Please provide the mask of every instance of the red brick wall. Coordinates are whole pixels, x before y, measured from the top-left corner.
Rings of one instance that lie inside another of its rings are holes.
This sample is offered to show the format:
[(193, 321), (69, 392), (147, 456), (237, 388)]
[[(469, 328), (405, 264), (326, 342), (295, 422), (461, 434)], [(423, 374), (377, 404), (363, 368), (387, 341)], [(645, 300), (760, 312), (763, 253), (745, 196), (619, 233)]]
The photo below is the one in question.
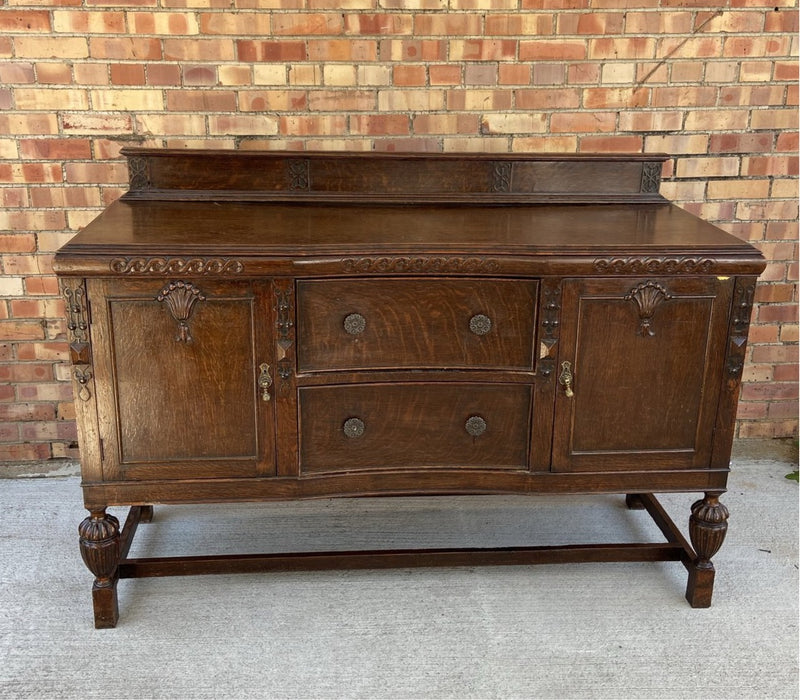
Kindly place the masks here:
[(668, 198), (760, 247), (770, 262), (758, 292), (739, 418), (739, 437), (789, 436), (797, 429), (797, 11), (790, 0), (265, 0), (0, 0), (0, 371), (0, 462), (75, 456), (71, 385), (66, 365), (62, 309), (51, 267), (53, 251), (123, 191), (127, 172), (117, 153), (125, 143), (187, 147), (465, 151), (662, 151), (673, 155), (662, 191)]

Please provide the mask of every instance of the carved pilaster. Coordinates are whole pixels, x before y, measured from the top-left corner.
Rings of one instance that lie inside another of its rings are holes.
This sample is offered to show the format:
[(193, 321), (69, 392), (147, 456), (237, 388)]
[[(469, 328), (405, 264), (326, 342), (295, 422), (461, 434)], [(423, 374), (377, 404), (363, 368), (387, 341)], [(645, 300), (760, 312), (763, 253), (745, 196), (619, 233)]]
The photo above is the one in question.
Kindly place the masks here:
[(60, 281), (62, 295), (64, 299), (67, 319), (67, 329), (69, 345), (70, 361), (73, 366), (73, 375), (78, 384), (77, 397), (83, 401), (88, 401), (91, 397), (92, 362), (89, 329), (90, 325), (88, 300), (84, 280), (78, 279), (65, 278)]
[(551, 376), (554, 369), (559, 335), (560, 297), (560, 288), (557, 284), (553, 286), (544, 283), (542, 292), (543, 298), (538, 367), (540, 376), (547, 378)]
[(662, 164), (659, 162), (647, 162), (643, 164), (640, 191), (643, 193), (657, 193), (660, 187)]
[(80, 552), (84, 562), (95, 577), (92, 590), (93, 596), (95, 624), (97, 628), (115, 627), (118, 617), (118, 605), (116, 591), (117, 579), (117, 569), (120, 557), (120, 532), (118, 519), (102, 510), (92, 511), (90, 516), (83, 520), (78, 527)]
[(290, 350), (294, 342), (294, 325), (293, 318), (294, 310), (292, 283), (276, 282), (275, 296), (276, 300), (276, 315), (277, 345), (276, 351), (277, 363), (277, 373), (280, 380), (278, 391), (284, 395), (289, 391), (292, 372), (292, 362)]
[(493, 164), (492, 173), (491, 192), (507, 193), (511, 191), (512, 171), (513, 164), (510, 162), (503, 162), (499, 161)]
[(287, 177), (289, 189), (293, 191), (307, 191), (310, 187), (310, 163), (308, 159), (291, 159), (287, 161)]
[(746, 346), (755, 289), (755, 284), (738, 281), (734, 293), (731, 325), (730, 328), (726, 366), (730, 379), (734, 384), (738, 381), (744, 366)]

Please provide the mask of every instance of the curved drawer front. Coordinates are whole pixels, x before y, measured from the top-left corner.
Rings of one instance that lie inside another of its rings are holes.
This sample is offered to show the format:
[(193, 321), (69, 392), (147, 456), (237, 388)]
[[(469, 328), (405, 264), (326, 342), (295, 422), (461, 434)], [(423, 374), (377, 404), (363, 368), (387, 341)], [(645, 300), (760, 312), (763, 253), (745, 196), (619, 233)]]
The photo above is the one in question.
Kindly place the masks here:
[(485, 279), (411, 279), (321, 280), (300, 281), (297, 286), (298, 342), (298, 371), (350, 370), (384, 368), (461, 368), (532, 369), (537, 287), (536, 281)]
[(301, 472), (312, 473), (376, 469), (400, 469), (434, 467), (455, 468), (528, 469), (529, 419), (531, 408), (531, 386), (519, 384), (408, 383), (404, 384), (368, 384), (304, 387), (299, 390), (301, 431), (300, 454)]

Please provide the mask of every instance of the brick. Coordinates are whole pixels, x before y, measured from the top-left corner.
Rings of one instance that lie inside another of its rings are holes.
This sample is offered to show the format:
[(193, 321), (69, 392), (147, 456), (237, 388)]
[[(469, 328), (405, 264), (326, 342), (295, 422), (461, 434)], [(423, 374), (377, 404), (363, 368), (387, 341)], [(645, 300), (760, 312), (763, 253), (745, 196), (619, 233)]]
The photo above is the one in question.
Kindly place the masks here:
[(749, 117), (749, 111), (742, 110), (710, 109), (706, 110), (690, 111), (686, 116), (684, 127), (686, 131), (726, 131), (739, 130), (747, 128)]
[(751, 129), (795, 129), (797, 126), (797, 111), (793, 109), (772, 109), (760, 110), (753, 110), (751, 121)]
[(422, 10), (443, 10), (447, 9), (447, 0), (380, 0), (380, 7), (386, 9), (399, 9)]
[(409, 35), (413, 33), (413, 16), (409, 14), (379, 13), (375, 14), (349, 14), (344, 17), (344, 34), (383, 35)]
[(570, 84), (596, 84), (600, 82), (601, 66), (598, 64), (580, 63), (578, 64), (572, 64), (567, 67), (567, 82)]
[(77, 113), (62, 113), (60, 116), (63, 132), (81, 135), (91, 135), (109, 133), (129, 133), (132, 128), (131, 116), (127, 114), (98, 114), (75, 112)]
[(101, 163), (92, 162), (94, 163), (66, 163), (65, 168), (67, 182), (74, 183), (127, 183), (128, 179), (127, 167), (122, 163), (117, 162)]
[(49, 36), (20, 36), (15, 38), (14, 42), (16, 58), (20, 59), (30, 58), (75, 59), (87, 58), (89, 54), (89, 47), (86, 39), (81, 37)]
[(414, 117), (413, 125), (414, 133), (419, 134), (475, 134), (479, 133), (479, 119), (477, 115), (467, 114), (422, 114)]
[(754, 157), (742, 157), (742, 174), (755, 176), (760, 175), (774, 176), (777, 172), (783, 175), (798, 175), (798, 166), (797, 157), (783, 156), (758, 156)]
[(102, 111), (119, 111), (160, 110), (164, 108), (164, 104), (162, 91), (149, 89), (110, 89), (108, 90), (91, 90), (90, 95), (93, 108)]
[(701, 61), (693, 60), (695, 61), (683, 61), (672, 63), (670, 71), (670, 81), (674, 83), (699, 83), (703, 81), (703, 77), (704, 69), (706, 64)]
[(84, 110), (89, 108), (88, 91), (77, 89), (45, 88), (16, 88), (15, 93), (16, 109), (25, 111), (29, 110), (33, 111), (38, 110), (55, 112), (61, 110)]
[[(491, 13), (486, 15), (485, 22), (485, 36), (541, 36), (553, 34), (553, 15), (548, 13), (519, 13), (509, 14)], [(479, 31), (461, 33), (479, 34)]]
[(419, 14), (414, 16), (414, 36), (463, 36), (480, 35), (482, 31), (482, 16), (478, 14), (466, 13), (461, 14), (455, 13), (447, 13), (443, 14)]
[(346, 133), (347, 127), (347, 117), (343, 115), (315, 115), (311, 116), (301, 115), (281, 116), (279, 120), (279, 133), (295, 136), (316, 135), (333, 135)]
[(430, 65), (428, 69), (430, 85), (459, 85), (462, 81), (462, 68), (458, 65), (446, 64)]
[(353, 62), (378, 60), (377, 42), (370, 40), (357, 40), (335, 39), (325, 40), (309, 39), (308, 44), (308, 59), (314, 61), (344, 61)]
[(627, 13), (625, 19), (625, 33), (641, 35), (646, 34), (690, 34), (693, 29), (692, 25), (693, 13), (685, 11), (664, 11), (657, 12), (640, 12), (632, 11)]
[(148, 64), (146, 67), (146, 84), (153, 86), (176, 86), (181, 84), (181, 73), (180, 66), (176, 64)]
[(240, 86), (253, 84), (253, 76), (255, 66), (245, 65), (237, 65), (225, 64), (217, 67), (217, 71), (219, 83), (224, 86)]
[(512, 143), (512, 152), (524, 152), (559, 153), (573, 153), (578, 151), (578, 141), (576, 136), (554, 136), (550, 135), (532, 136), (527, 136), (514, 137)]
[(494, 111), (507, 110), (511, 109), (512, 95), (508, 90), (488, 90), (470, 89), (468, 90), (452, 90), (447, 93), (446, 102), (448, 111), (481, 111), (490, 110)]
[(586, 109), (628, 108), (647, 106), (651, 90), (643, 87), (635, 88), (583, 88), (583, 104)]
[(739, 175), (739, 159), (732, 157), (710, 157), (708, 158), (682, 158), (677, 161), (676, 177), (682, 178), (699, 177), (729, 177)]
[(368, 65), (362, 65), (357, 67), (357, 84), (361, 85), (380, 86), (387, 86), (392, 85), (392, 69), (390, 66)]
[(0, 421), (8, 422), (21, 421), (47, 421), (55, 419), (55, 407), (50, 404), (26, 402), (24, 403), (0, 404)]
[(406, 135), (410, 133), (410, 126), (409, 117), (405, 115), (355, 115), (350, 117), (350, 130), (352, 134), (375, 135), (391, 135), (395, 136), (400, 135)]
[(776, 134), (767, 132), (754, 134), (736, 133), (712, 134), (710, 138), (709, 149), (709, 153), (741, 153), (768, 152), (772, 150), (772, 145)]
[(382, 61), (442, 62), (447, 60), (448, 45), (446, 41), (433, 39), (417, 40), (402, 40), (390, 39), (381, 41), (379, 47), (380, 56)]
[(216, 134), (253, 135), (274, 134), (278, 133), (278, 123), (275, 117), (268, 115), (243, 115), (214, 115), (209, 117), (209, 135)]
[(83, 86), (98, 85), (106, 86), (110, 84), (108, 65), (104, 63), (75, 63), (72, 67), (75, 83)]
[(326, 86), (352, 86), (356, 84), (358, 75), (357, 66), (352, 64), (331, 64), (322, 66), (323, 77), (323, 81)]
[(646, 59), (655, 57), (656, 43), (654, 39), (646, 37), (623, 38), (615, 37), (611, 38), (590, 39), (588, 42), (589, 46), (588, 57), (592, 59)]
[(450, 60), (457, 61), (513, 61), (517, 55), (517, 42), (509, 39), (454, 39), (449, 42)]
[(604, 135), (602, 136), (582, 136), (580, 139), (580, 152), (633, 153), (643, 152), (643, 137), (632, 135)]
[(639, 110), (630, 112), (621, 112), (619, 118), (619, 127), (621, 131), (643, 131), (647, 132), (668, 131), (679, 131), (682, 129), (683, 113), (676, 111), (665, 112), (659, 111), (645, 111)]
[(529, 85), (531, 81), (531, 69), (530, 65), (501, 63), (498, 67), (498, 84), (503, 85)]
[(798, 63), (794, 61), (776, 61), (774, 64), (774, 80), (779, 81), (797, 82), (800, 72), (798, 68)]
[(286, 85), (288, 81), (286, 64), (281, 63), (275, 64), (257, 64), (253, 66), (252, 73), (252, 82), (256, 85)]
[(705, 67), (705, 79), (707, 83), (731, 83), (736, 82), (738, 75), (739, 63), (734, 61), (716, 61), (707, 63)]
[(87, 159), (91, 158), (91, 145), (87, 139), (67, 139), (40, 138), (36, 139), (22, 139), (19, 143), (21, 157), (31, 159), (47, 159), (66, 160)]
[(34, 83), (36, 79), (33, 64), (29, 62), (6, 62), (0, 64), (0, 84), (10, 85), (19, 84), (29, 84)]
[(516, 91), (516, 108), (521, 109), (532, 110), (575, 109), (580, 106), (580, 90), (573, 88), (554, 89), (550, 88), (542, 88), (538, 89), (521, 89)]
[(425, 86), (427, 82), (427, 71), (425, 65), (398, 65), (393, 67), (392, 84), (399, 87), (420, 86)]
[(516, 113), (504, 113), (502, 114), (487, 114), (482, 117), (480, 127), (482, 134), (519, 134), (542, 133), (546, 132), (546, 114)]
[(278, 61), (307, 60), (305, 41), (291, 41), (287, 40), (277, 41), (264, 41), (242, 40), (236, 42), (236, 49), (238, 60), (246, 62), (265, 61)]
[(0, 252), (5, 253), (32, 253), (36, 251), (37, 244), (35, 235), (27, 233), (18, 233), (16, 234), (4, 232), (0, 237)]
[(770, 186), (770, 181), (766, 179), (759, 180), (755, 179), (740, 180), (727, 179), (718, 181), (708, 181), (707, 194), (708, 199), (731, 199), (735, 200), (746, 199), (763, 199), (769, 196)]
[(0, 447), (0, 461), (10, 462), (27, 461), (35, 461), (49, 459), (51, 456), (50, 446), (46, 444), (2, 444)]
[(67, 85), (73, 82), (72, 71), (70, 64), (58, 63), (45, 63), (37, 62), (35, 66), (37, 79), (38, 83), (44, 85)]
[(225, 90), (195, 90), (191, 91), (181, 90), (170, 90), (166, 92), (167, 106), (168, 111), (185, 112), (201, 111), (206, 112), (231, 112), (236, 110), (236, 95), (233, 91)]
[(528, 60), (584, 60), (587, 56), (587, 47), (584, 41), (552, 40), (520, 40), (519, 45), (519, 59), (523, 61)]
[(53, 29), (57, 32), (84, 34), (120, 34), (125, 32), (125, 16), (123, 12), (115, 11), (57, 10), (53, 12)]
[[(201, 13), (199, 17), (200, 21), (200, 33), (204, 35), (212, 35), (216, 34), (245, 36), (250, 35), (260, 36), (283, 33), (272, 29), (270, 13), (257, 13), (241, 12), (239, 13)], [(276, 19), (285, 15), (273, 15)]]
[(0, 32), (7, 33), (41, 33), (45, 34), (51, 32), (50, 12), (39, 10), (26, 10), (6, 9), (0, 13)]
[(110, 76), (112, 85), (145, 85), (145, 68), (144, 64), (115, 64), (110, 66)]
[(421, 112), (436, 111), (444, 109), (445, 100), (443, 92), (438, 90), (381, 90), (378, 94), (378, 110), (384, 112), (407, 111)]
[(716, 105), (717, 95), (716, 88), (708, 86), (682, 86), (678, 87), (652, 87), (651, 106), (656, 107), (684, 107), (688, 105), (696, 108), (703, 107), (711, 107)]
[(183, 84), (186, 86), (212, 86), (218, 84), (217, 70), (215, 66), (203, 65), (185, 65), (183, 68)]
[(689, 58), (687, 59), (716, 58), (721, 57), (723, 52), (723, 38), (711, 36), (696, 36), (691, 38), (681, 37), (668, 37), (658, 40), (657, 55), (662, 56), (667, 56), (671, 59)]
[(229, 61), (235, 59), (235, 46), (233, 40), (225, 39), (164, 39), (163, 59), (167, 60), (207, 62), (212, 61)]
[[(336, 35), (344, 32), (344, 17), (339, 13), (301, 13), (299, 14), (275, 14), (272, 19), (272, 33), (278, 36)], [(270, 33), (267, 28), (263, 32), (243, 31), (230, 32), (235, 34)]]
[(92, 37), (88, 40), (91, 58), (100, 59), (129, 60), (147, 61), (152, 60), (159, 60), (163, 58), (160, 39), (150, 38), (116, 37), (111, 38)]
[(617, 117), (616, 113), (612, 112), (562, 112), (551, 115), (550, 128), (551, 133), (584, 133), (611, 132), (615, 130)]
[(346, 91), (334, 90), (320, 90), (310, 92), (308, 98), (308, 107), (310, 111), (326, 111), (331, 112), (342, 111), (346, 112), (357, 111), (374, 111), (377, 106), (377, 96), (374, 90), (350, 90)]

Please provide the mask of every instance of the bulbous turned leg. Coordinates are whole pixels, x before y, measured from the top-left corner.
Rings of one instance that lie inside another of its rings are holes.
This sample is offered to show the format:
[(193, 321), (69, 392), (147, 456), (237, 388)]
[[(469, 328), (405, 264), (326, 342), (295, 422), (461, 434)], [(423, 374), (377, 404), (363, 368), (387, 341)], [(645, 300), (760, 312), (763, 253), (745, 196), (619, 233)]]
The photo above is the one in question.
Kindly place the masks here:
[(686, 594), (687, 599), (694, 608), (710, 607), (712, 595), (715, 572), (711, 559), (722, 546), (727, 531), (728, 509), (719, 500), (719, 493), (706, 493), (704, 498), (692, 504), (689, 525), (690, 538), (697, 556), (689, 567), (689, 577)]
[(90, 511), (90, 516), (81, 522), (78, 529), (80, 550), (84, 563), (95, 576), (92, 590), (95, 624), (96, 628), (115, 628), (118, 619), (117, 584), (118, 579), (117, 570), (120, 554), (120, 532), (118, 519), (102, 510)]

